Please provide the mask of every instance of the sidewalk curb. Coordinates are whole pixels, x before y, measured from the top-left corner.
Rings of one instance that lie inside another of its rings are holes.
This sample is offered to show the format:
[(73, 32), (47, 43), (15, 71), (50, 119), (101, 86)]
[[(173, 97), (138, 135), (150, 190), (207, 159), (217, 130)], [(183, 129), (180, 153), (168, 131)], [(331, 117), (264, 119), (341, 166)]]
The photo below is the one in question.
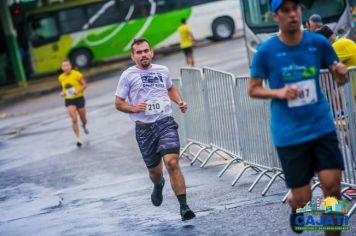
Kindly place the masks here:
[[(43, 84), (46, 84), (48, 88), (39, 88), (38, 90), (34, 89), (32, 90), (28, 88), (19, 88), (19, 90), (16, 94), (3, 97), (0, 96), (0, 109), (10, 105), (12, 105), (26, 99), (39, 97), (50, 94), (57, 91), (60, 92), (60, 86), (57, 80), (57, 76), (50, 76), (53, 78), (53, 82), (44, 81)], [(87, 82), (91, 82), (98, 81), (104, 79), (104, 76), (108, 74), (115, 73), (132, 64), (133, 63), (126, 62), (118, 62), (120, 63), (117, 67), (104, 70), (97, 73), (89, 71), (91, 70), (95, 70), (99, 68), (104, 65), (98, 65), (92, 68), (87, 69), (83, 71), (83, 75), (84, 73)]]

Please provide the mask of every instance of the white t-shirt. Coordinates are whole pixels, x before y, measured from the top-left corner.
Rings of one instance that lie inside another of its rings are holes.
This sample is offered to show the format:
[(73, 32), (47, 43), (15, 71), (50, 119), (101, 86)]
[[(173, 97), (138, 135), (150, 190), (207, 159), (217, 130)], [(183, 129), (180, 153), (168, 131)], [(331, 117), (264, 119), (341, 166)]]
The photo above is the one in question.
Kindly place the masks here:
[[(167, 67), (161, 65), (153, 64), (150, 69), (140, 69), (135, 66), (129, 68), (123, 72), (119, 80), (115, 95), (126, 100), (131, 105), (136, 105), (141, 102), (145, 101), (147, 105), (146, 112), (130, 113), (130, 118), (134, 121), (139, 121), (145, 123), (151, 123), (171, 115), (172, 113), (171, 102), (168, 93), (168, 89), (172, 87), (173, 84)], [(152, 114), (152, 109), (158, 109), (156, 114)]]

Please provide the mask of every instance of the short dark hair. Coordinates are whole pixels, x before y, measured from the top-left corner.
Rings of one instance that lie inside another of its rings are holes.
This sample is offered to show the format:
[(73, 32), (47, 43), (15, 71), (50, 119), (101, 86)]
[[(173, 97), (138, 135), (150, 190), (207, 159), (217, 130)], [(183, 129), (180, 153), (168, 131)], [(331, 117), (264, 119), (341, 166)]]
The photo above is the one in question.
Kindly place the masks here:
[(186, 23), (186, 19), (184, 18), (182, 18), (181, 21), (181, 23), (185, 24)]
[(331, 36), (335, 33), (326, 25), (324, 25), (322, 26), (315, 31), (315, 32), (320, 34), (324, 36), (328, 39), (331, 37), (329, 36)]
[(133, 46), (135, 45), (139, 45), (145, 42), (149, 45), (150, 49), (151, 48), (150, 43), (147, 39), (141, 38), (137, 38), (139, 39), (134, 39), (131, 45), (131, 52), (134, 53), (134, 51)]
[(62, 63), (67, 62), (71, 65), (72, 65), (71, 61), (69, 61), (71, 60), (66, 58), (62, 60)]

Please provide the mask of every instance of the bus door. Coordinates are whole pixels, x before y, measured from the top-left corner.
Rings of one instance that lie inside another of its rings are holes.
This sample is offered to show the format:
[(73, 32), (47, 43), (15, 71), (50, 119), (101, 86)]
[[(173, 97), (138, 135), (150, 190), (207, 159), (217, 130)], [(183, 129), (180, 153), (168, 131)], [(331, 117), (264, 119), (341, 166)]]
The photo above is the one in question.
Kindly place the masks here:
[(30, 48), (32, 60), (32, 64), (35, 74), (39, 74), (44, 73), (58, 69), (60, 67), (59, 50), (58, 39), (59, 41), (59, 33), (57, 21), (55, 16), (48, 15), (34, 18), (30, 20), (29, 24), (30, 32)]

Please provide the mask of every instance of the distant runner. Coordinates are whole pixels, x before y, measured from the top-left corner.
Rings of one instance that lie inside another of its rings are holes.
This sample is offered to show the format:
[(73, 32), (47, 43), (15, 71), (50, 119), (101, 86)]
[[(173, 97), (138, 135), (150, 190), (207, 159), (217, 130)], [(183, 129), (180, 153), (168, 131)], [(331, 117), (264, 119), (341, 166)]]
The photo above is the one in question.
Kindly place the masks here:
[(87, 86), (86, 82), (82, 74), (78, 71), (73, 69), (70, 61), (66, 59), (62, 63), (61, 67), (63, 72), (58, 78), (62, 88), (60, 95), (65, 97), (65, 105), (72, 122), (72, 128), (75, 134), (76, 138), (76, 144), (79, 148), (84, 144), (80, 138), (80, 132), (78, 124), (77, 113), (78, 113), (81, 121), (83, 130), (85, 134), (88, 134), (89, 132), (86, 126), (87, 122), (85, 105), (84, 92)]

